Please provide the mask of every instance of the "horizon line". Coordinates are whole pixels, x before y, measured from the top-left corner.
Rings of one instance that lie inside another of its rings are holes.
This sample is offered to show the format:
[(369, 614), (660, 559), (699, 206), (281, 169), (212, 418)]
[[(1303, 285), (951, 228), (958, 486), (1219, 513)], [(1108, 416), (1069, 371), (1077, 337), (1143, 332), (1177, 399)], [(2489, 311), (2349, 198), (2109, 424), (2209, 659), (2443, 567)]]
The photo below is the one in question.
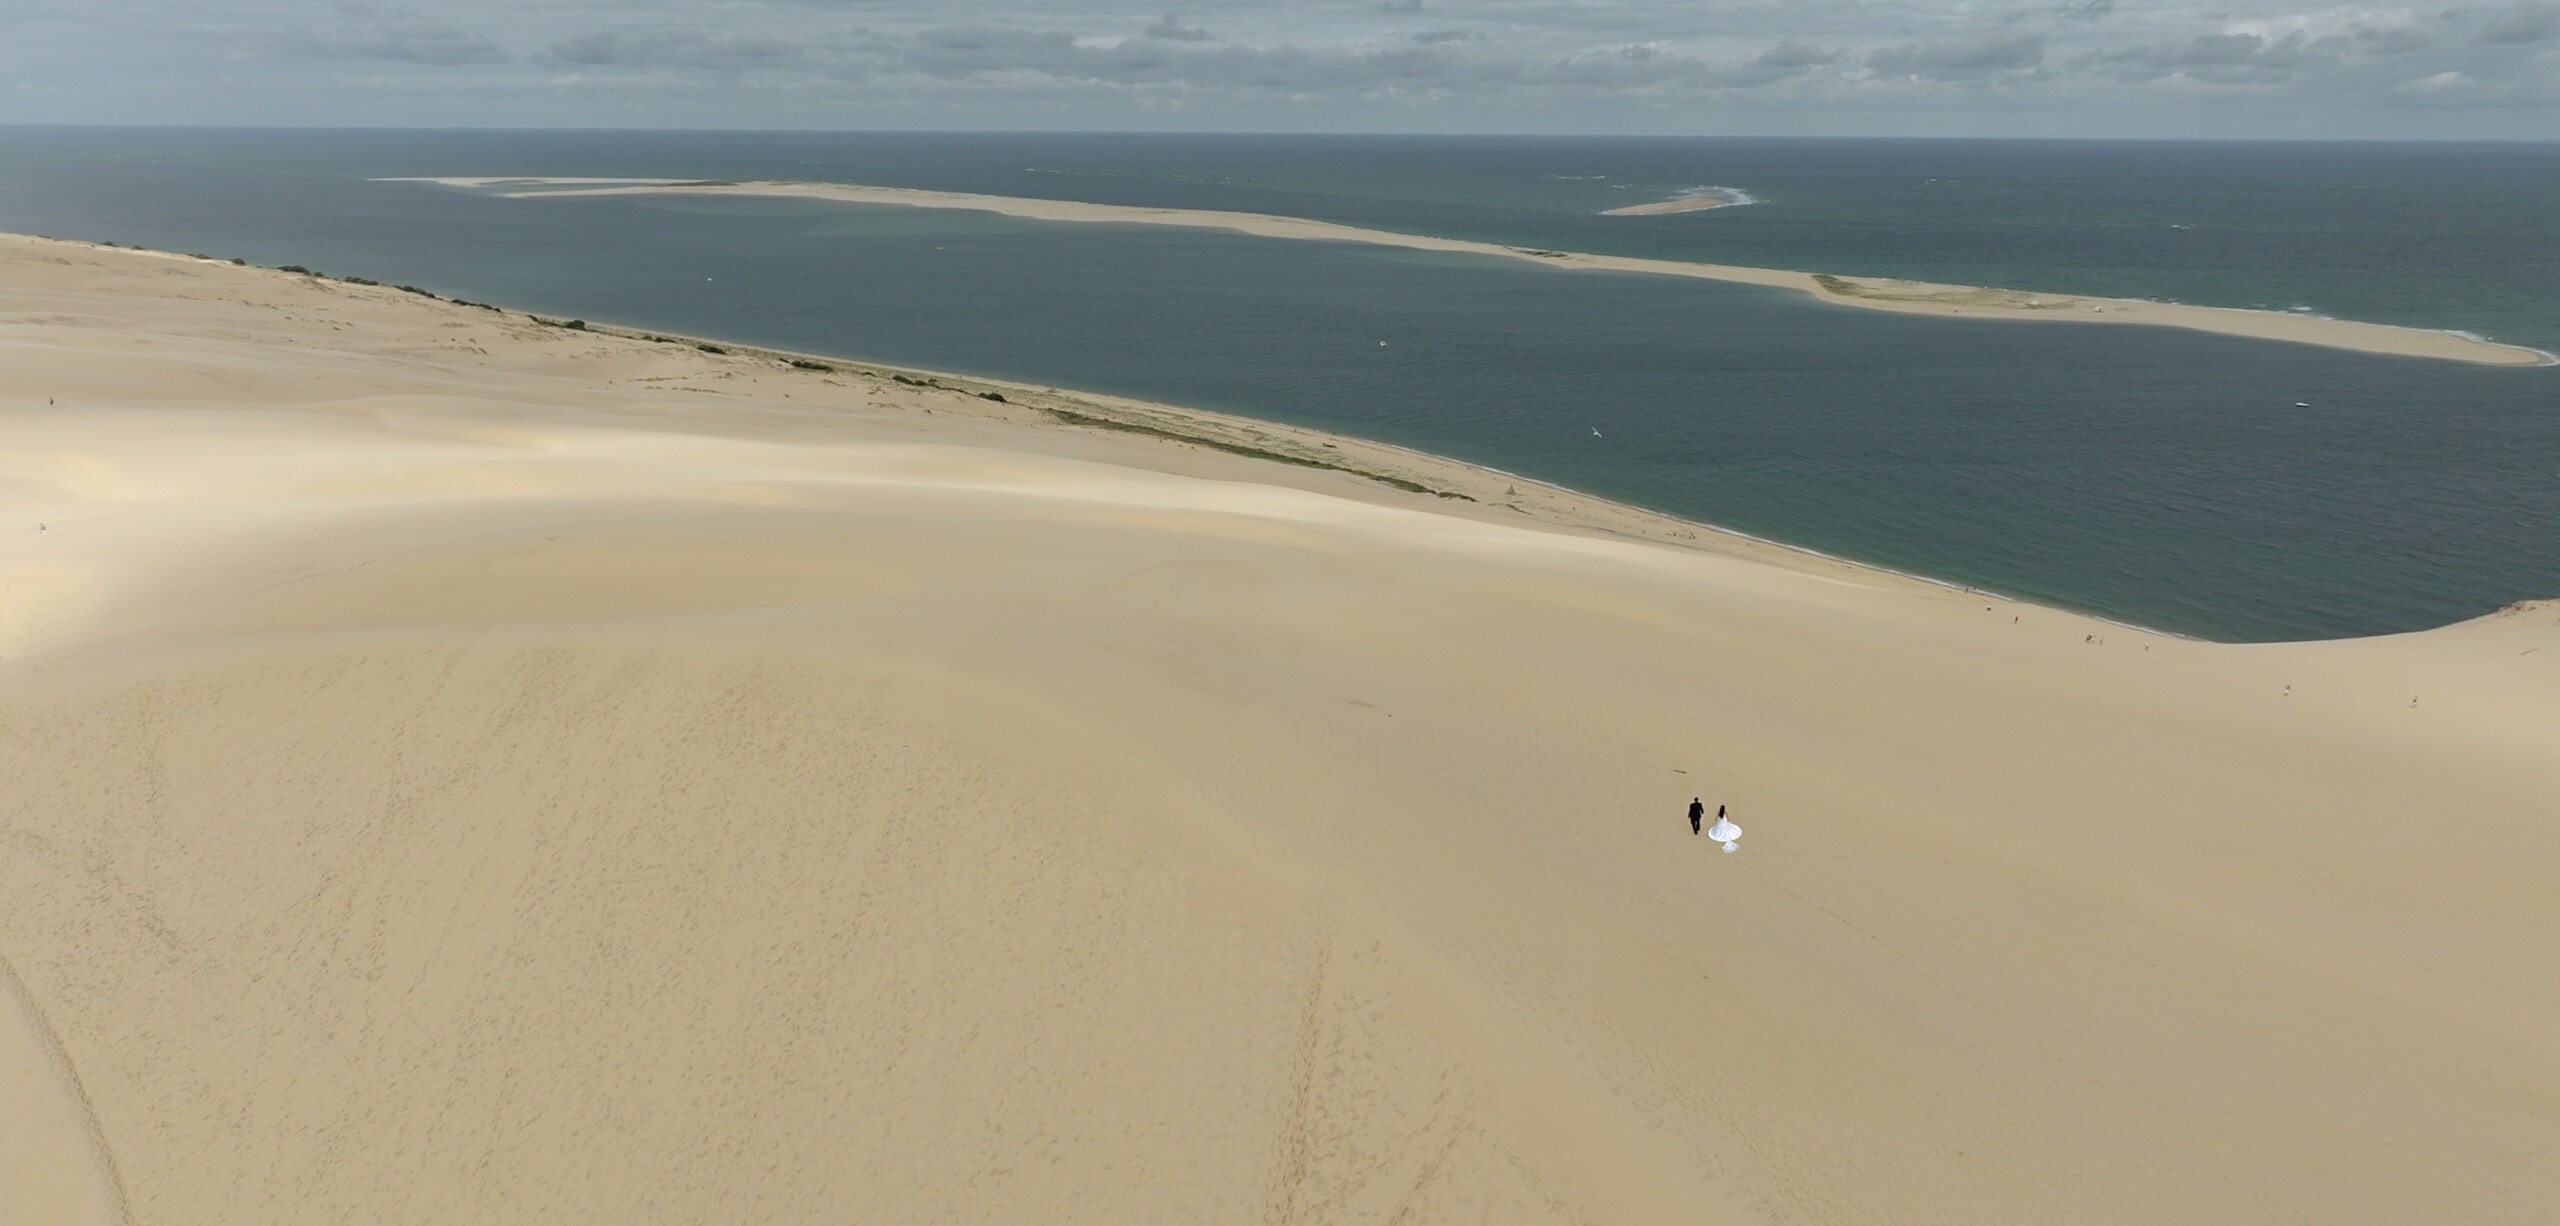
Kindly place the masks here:
[(2499, 145), (2560, 147), (2560, 137), (2415, 136), (2193, 136), (1793, 133), (1492, 132), (1419, 130), (958, 127), (798, 127), (599, 125), (279, 124), (198, 122), (0, 121), (0, 130), (106, 130), (129, 131), (586, 133), (678, 133), (784, 135), (836, 135), (1213, 137), (1244, 139), (1336, 138), (1485, 140), (1612, 141), (1918, 142), (2041, 144), (2083, 143), (2181, 145)]

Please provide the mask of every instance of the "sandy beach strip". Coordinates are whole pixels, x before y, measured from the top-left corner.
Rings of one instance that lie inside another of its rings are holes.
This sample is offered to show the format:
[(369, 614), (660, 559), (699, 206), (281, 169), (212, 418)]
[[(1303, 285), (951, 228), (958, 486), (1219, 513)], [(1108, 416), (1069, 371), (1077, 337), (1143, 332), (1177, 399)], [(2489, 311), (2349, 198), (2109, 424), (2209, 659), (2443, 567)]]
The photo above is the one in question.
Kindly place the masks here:
[[(2530, 1221), (2560, 1197), (2560, 983), (2558, 602), (2394, 638), (2257, 646), (2184, 641), (1799, 553), (1389, 447), (1065, 391), (556, 324), (405, 292), (177, 256), (0, 237), (0, 779), (0, 1087), (38, 1110), (0, 1114), (0, 1208), (132, 1221), (1658, 1222)], [(1731, 855), (1686, 828), (1693, 795), (1743, 829)]]
[(1835, 275), (1772, 269), (1544, 250), (1376, 230), (1306, 219), (1222, 211), (1153, 208), (846, 184), (779, 182), (651, 182), (596, 186), (585, 180), (435, 178), (410, 180), (473, 188), (514, 188), (504, 194), (526, 198), (651, 194), (773, 196), (830, 200), (848, 203), (982, 211), (1034, 220), (1094, 224), (1144, 224), (1227, 230), (1261, 237), (1368, 244), (1526, 260), (1546, 267), (1673, 276), (1792, 289), (1838, 305), (1903, 313), (1986, 319), (2146, 325), (2392, 355), (2514, 366), (2551, 365), (2554, 355), (2453, 332), (2323, 318), (2311, 315)]

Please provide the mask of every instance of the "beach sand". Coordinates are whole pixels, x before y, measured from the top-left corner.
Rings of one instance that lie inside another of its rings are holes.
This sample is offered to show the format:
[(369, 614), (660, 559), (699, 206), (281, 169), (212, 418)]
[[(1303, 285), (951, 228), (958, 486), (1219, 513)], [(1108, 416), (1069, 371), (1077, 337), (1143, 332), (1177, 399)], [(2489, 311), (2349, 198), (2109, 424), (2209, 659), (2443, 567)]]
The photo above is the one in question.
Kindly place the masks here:
[[(0, 1095), (0, 1219), (155, 1223), (736, 1221), (1889, 1223), (2534, 1222), (2560, 1202), (2560, 756), (2560, 603), (2388, 639), (2237, 647), (2182, 640), (1825, 560), (1394, 449), (1182, 411), (948, 377), (941, 388), (557, 326), (381, 289), (156, 254), (0, 238)], [(1692, 795), (1746, 831), (1730, 856), (1686, 828)]]
[[(2374, 353), (2499, 365), (2547, 365), (2555, 360), (2550, 354), (2457, 333), (2277, 312), (1823, 274), (1797, 271), (1520, 248), (1368, 229), (1306, 219), (1232, 212), (1153, 208), (829, 183), (628, 181), (602, 184), (588, 179), (448, 178), (413, 180), (460, 187), (501, 189), (521, 199), (645, 194), (779, 196), (867, 204), (974, 210), (1045, 221), (1096, 224), (1145, 224), (1228, 230), (1262, 237), (1369, 244), (1527, 260), (1551, 268), (1674, 276), (1797, 290), (1832, 304), (1895, 312), (1974, 318), (2157, 326)], [(1615, 213), (1687, 211), (1702, 206), (1692, 200), (1611, 211)]]

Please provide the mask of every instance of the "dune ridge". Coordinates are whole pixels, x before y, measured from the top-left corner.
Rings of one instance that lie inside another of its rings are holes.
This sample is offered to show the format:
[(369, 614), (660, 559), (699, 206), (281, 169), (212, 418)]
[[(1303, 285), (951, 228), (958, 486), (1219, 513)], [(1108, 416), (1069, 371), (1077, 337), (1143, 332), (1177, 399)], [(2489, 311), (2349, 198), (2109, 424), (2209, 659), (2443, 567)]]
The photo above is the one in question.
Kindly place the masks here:
[[(2389, 639), (2246, 646), (2176, 640), (1729, 537), (1389, 448), (1033, 387), (925, 382), (573, 329), (372, 287), (146, 253), (0, 237), (0, 909), (0, 950), (73, 1075), (133, 1221), (1144, 1221), (2043, 1222), (2528, 1220), (2560, 1196), (2556, 906), (2560, 605)], [(1728, 804), (1748, 834), (1730, 856), (1685, 829), (1688, 798)], [(0, 1087), (64, 1084), (0, 1032)], [(1, 1129), (0, 1172), (69, 1158)], [(1154, 435), (1081, 424), (1049, 407), (1163, 425)], [(1245, 455), (1304, 447), (1336, 469)]]
[[(570, 198), (625, 195), (733, 195), (795, 197), (852, 203), (982, 211), (1035, 220), (1090, 224), (1144, 224), (1228, 230), (1260, 237), (1369, 244), (1526, 260), (1557, 269), (1626, 272), (1702, 279), (1795, 290), (1836, 305), (1895, 312), (1985, 319), (2146, 325), (2392, 355), (2510, 366), (2550, 365), (2560, 357), (2530, 348), (2492, 342), (2466, 333), (2333, 319), (2303, 314), (1968, 286), (1693, 262), (1532, 249), (1363, 228), (1315, 220), (1239, 212), (1141, 207), (835, 183), (441, 177), (403, 180), (472, 188), (513, 187), (504, 194), (519, 198)], [(1708, 207), (1693, 201), (1610, 210), (1618, 214), (1676, 212)]]

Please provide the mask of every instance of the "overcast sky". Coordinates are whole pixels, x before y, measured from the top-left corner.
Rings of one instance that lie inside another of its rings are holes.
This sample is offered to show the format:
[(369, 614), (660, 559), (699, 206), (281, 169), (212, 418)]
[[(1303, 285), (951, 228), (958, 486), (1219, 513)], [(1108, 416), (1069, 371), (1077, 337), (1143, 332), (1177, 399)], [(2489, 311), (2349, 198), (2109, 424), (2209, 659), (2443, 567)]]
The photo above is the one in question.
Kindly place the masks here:
[(2338, 6), (2243, 0), (1248, 0), (1136, 7), (1107, 0), (432, 0), (0, 0), (0, 122), (856, 128), (2560, 138), (2560, 0)]

